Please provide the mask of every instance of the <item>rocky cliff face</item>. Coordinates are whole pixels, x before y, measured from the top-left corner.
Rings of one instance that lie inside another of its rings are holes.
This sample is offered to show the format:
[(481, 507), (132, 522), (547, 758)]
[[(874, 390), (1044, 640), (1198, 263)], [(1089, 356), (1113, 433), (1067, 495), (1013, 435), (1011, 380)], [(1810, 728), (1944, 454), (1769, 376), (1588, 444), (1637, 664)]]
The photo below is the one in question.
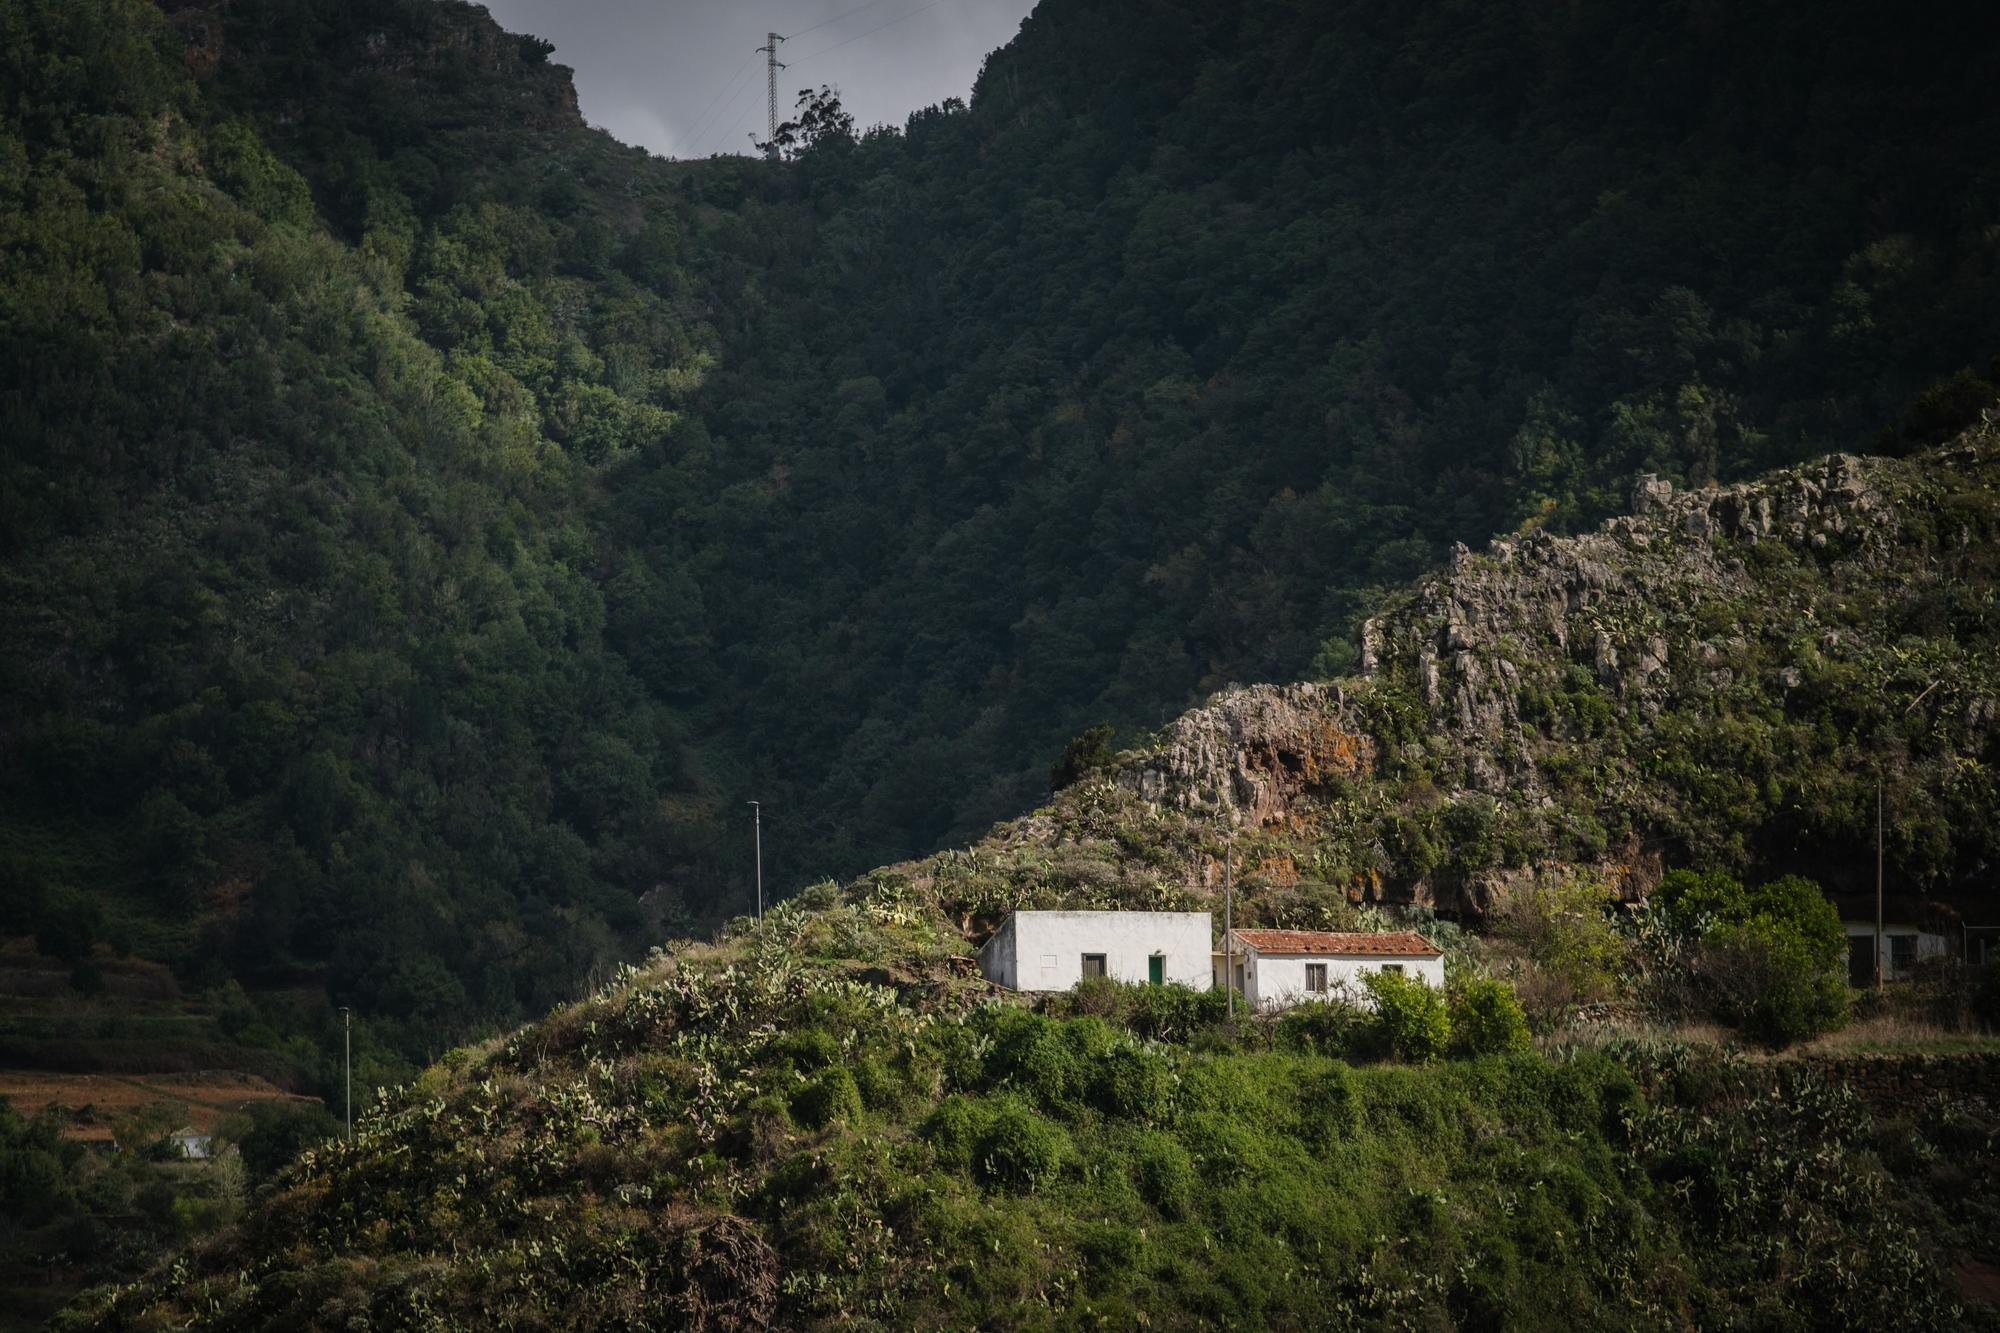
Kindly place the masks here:
[(1356, 901), (1421, 902), (1475, 915), (1523, 884), (1552, 875), (1588, 875), (1613, 893), (1638, 896), (1674, 863), (1813, 874), (1836, 890), (1862, 866), (1872, 875), (1874, 789), (1880, 771), (1890, 818), (1888, 866), (1900, 888), (1946, 898), (1977, 896), (1996, 858), (2000, 696), (2000, 434), (1990, 421), (1952, 444), (1909, 459), (1838, 455), (1738, 486), (1684, 492), (1652, 477), (1638, 483), (1631, 513), (1571, 538), (1534, 531), (1455, 553), (1448, 567), (1388, 603), (1363, 629), (1359, 678), (1230, 689), (1173, 721), (1150, 746), (967, 851), (903, 868), (982, 910), (1061, 903), (1204, 905), (1219, 887), (1222, 843), (1234, 842), (1247, 921), (1325, 923)]
[[(430, 109), (473, 94), (486, 104), (485, 113), (502, 115), (528, 129), (580, 129), (584, 127), (570, 68), (547, 62), (547, 45), (504, 31), (482, 5), (377, 3), (364, 19), (306, 31), (291, 12), (261, 13), (258, 6), (206, 0), (157, 0), (187, 43), (187, 65), (198, 77), (229, 76), (245, 65), (280, 67), (285, 59), (306, 56), (317, 77), (274, 82), (271, 91), (280, 100), (272, 110), (281, 123), (299, 123), (311, 118), (303, 99), (323, 95), (322, 81), (336, 76), (345, 85), (342, 96), (353, 94), (357, 83), (376, 83), (373, 96), (430, 104)], [(450, 125), (448, 117), (427, 123)]]

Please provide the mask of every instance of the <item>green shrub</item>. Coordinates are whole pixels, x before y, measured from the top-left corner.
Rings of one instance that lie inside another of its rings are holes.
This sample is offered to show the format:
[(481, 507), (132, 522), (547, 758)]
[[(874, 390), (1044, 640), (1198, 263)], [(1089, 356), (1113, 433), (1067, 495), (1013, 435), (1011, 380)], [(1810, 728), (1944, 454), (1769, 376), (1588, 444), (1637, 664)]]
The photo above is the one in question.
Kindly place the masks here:
[(1511, 986), (1492, 978), (1471, 978), (1455, 986), (1448, 995), (1448, 1011), (1453, 1055), (1470, 1057), (1524, 1050), (1530, 1045), (1529, 1031), (1524, 1011)]
[(1129, 987), (1115, 978), (1098, 976), (1081, 978), (1067, 994), (1066, 1012), (1075, 1015), (1093, 1015), (1109, 1020), (1123, 1022), (1125, 1014)]
[(1353, 1058), (1375, 1056), (1378, 1035), (1370, 1014), (1354, 1005), (1337, 1001), (1307, 1001), (1296, 1005), (1283, 1014), (1276, 1025), (1276, 1043), (1280, 1049), (1301, 1053)]
[(975, 1145), (974, 1164), (977, 1174), (986, 1182), (1031, 1189), (1056, 1174), (1069, 1154), (1069, 1139), (1062, 1129), (1017, 1102), (1004, 1104), (994, 1115)]
[(1664, 877), (1653, 902), (1671, 927), (1699, 937), (1692, 964), (1699, 990), (1714, 1015), (1775, 1046), (1802, 1040), (1844, 1024), (1849, 1015), (1844, 972), (1847, 941), (1836, 911), (1814, 881), (1789, 875), (1750, 889), (1723, 872), (1675, 871)]
[[(1046, 1109), (1071, 1107), (1080, 1097), (1086, 1084), (1084, 1065), (1077, 1055), (1082, 1034), (1069, 1031), (1071, 1026), (1021, 1010), (1007, 1010), (1004, 1017), (995, 1019), (995, 1045), (985, 1064), (987, 1084), (1010, 1086)], [(1099, 1018), (1073, 1020), (1073, 1024), (1093, 1024), (1105, 1033), (1105, 1043), (1109, 1044), (1109, 1033)]]
[(1761, 918), (1749, 922), (1715, 927), (1704, 941), (1704, 971), (1714, 983), (1717, 1013), (1749, 1034), (1776, 1046), (1807, 1039), (1845, 1024), (1849, 1000), (1844, 977), (1807, 939), (1775, 922)]
[(1545, 1028), (1560, 1023), (1580, 1006), (1600, 1002), (1616, 992), (1618, 975), (1626, 965), (1627, 949), (1607, 911), (1611, 896), (1604, 884), (1585, 878), (1543, 880), (1518, 890), (1500, 904), (1493, 914), (1493, 934), (1518, 946), (1532, 964), (1520, 984), (1520, 999), (1532, 1023)]
[(1343, 1063), (1337, 1062), (1323, 1072), (1302, 1080), (1299, 1086), (1301, 1136), (1311, 1147), (1322, 1151), (1340, 1141), (1350, 1139), (1361, 1131), (1363, 1111), (1359, 1087), (1352, 1070)]
[(1197, 1031), (1225, 1021), (1227, 1014), (1227, 993), (1216, 989), (1197, 990), (1178, 983), (1159, 986), (1140, 986), (1131, 988), (1125, 1022), (1135, 1034), (1151, 1040), (1186, 1041)]
[(862, 1099), (856, 1082), (851, 1072), (843, 1066), (834, 1066), (823, 1071), (793, 1093), (790, 1102), (791, 1115), (802, 1126), (818, 1130), (836, 1122), (855, 1123), (862, 1114)]
[(786, 1061), (802, 1073), (810, 1073), (838, 1062), (841, 1056), (840, 1042), (826, 1031), (816, 1027), (807, 1027), (795, 1030), (774, 1041), (769, 1049), (774, 1058)]
[(871, 1110), (882, 1110), (890, 1107), (896, 1102), (897, 1090), (896, 1081), (881, 1061), (870, 1058), (857, 1061), (850, 1066), (853, 1077), (863, 1105)]
[(1122, 1118), (1148, 1120), (1158, 1118), (1167, 1102), (1173, 1085), (1172, 1074), (1164, 1058), (1155, 1053), (1131, 1046), (1123, 1046), (1113, 1050), (1097, 1062), (1091, 1086), (1091, 1101), (1108, 1114)]
[(1109, 1276), (1127, 1274), (1136, 1266), (1143, 1244), (1143, 1237), (1136, 1228), (1112, 1222), (1083, 1223), (1077, 1230), (1077, 1248), (1094, 1274)]
[(991, 1109), (982, 1102), (956, 1094), (944, 1098), (919, 1127), (919, 1133), (932, 1147), (941, 1163), (958, 1168), (968, 1167), (972, 1164), (977, 1145), (991, 1122)]
[(1177, 1220), (1191, 1213), (1199, 1179), (1190, 1155), (1175, 1139), (1163, 1134), (1151, 1134), (1142, 1140), (1136, 1153), (1135, 1178), (1141, 1195), (1165, 1217)]
[(1402, 973), (1376, 971), (1363, 977), (1363, 985), (1375, 1002), (1374, 1022), (1381, 1046), (1400, 1058), (1412, 1061), (1432, 1060), (1445, 1052), (1451, 1037), (1450, 1019), (1442, 993), (1421, 980)]

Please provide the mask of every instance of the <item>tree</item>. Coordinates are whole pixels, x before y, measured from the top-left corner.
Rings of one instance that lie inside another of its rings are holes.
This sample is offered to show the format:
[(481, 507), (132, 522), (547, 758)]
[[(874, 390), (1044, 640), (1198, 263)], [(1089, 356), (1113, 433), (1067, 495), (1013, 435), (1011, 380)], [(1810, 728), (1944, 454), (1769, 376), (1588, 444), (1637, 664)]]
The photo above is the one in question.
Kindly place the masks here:
[(823, 146), (854, 143), (855, 139), (853, 116), (845, 111), (836, 92), (825, 84), (817, 90), (803, 88), (798, 95), (796, 118), (780, 124), (770, 141), (756, 144), (759, 150), (769, 155), (774, 149), (786, 160), (797, 160)]

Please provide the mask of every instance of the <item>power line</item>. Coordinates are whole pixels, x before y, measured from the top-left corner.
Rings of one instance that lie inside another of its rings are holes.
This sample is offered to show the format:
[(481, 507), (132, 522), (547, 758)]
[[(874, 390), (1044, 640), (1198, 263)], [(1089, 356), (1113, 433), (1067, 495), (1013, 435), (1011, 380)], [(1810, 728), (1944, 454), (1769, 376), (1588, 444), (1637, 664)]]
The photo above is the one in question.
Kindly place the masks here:
[(866, 0), (868, 2), (791, 35), (788, 40), (807, 35), (881, 4), (885, 0)]
[(947, 3), (947, 0), (931, 0), (927, 4), (878, 26), (840, 41), (802, 58), (797, 63), (804, 63), (854, 42), (873, 35), (907, 20)]
[(742, 77), (749, 69), (754, 61), (754, 53), (743, 62), (731, 78), (689, 129), (683, 138), (684, 142), (691, 144), (695, 143), (702, 127), (722, 105)]
[[(718, 135), (703, 156), (721, 150), (755, 105), (754, 98), (736, 117), (727, 130)], [(754, 83), (746, 80), (743, 91), (748, 91), (754, 88)], [(737, 100), (741, 100), (743, 95), (741, 91), (737, 95)]]

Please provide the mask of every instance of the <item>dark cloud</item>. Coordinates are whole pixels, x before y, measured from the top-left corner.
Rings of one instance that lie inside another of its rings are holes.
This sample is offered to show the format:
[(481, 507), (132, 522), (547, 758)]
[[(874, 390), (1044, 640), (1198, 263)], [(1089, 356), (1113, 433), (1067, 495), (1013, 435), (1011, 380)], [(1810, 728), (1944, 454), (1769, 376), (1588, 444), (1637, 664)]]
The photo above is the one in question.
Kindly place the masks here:
[(780, 47), (779, 102), (781, 120), (802, 87), (834, 84), (858, 125), (902, 124), (910, 111), (968, 93), (986, 55), (1012, 38), (1034, 0), (765, 0), (755, 6), (736, 0), (487, 0), (494, 17), (510, 31), (532, 33), (556, 44), (554, 59), (572, 67), (586, 118), (622, 139), (677, 158), (749, 150), (749, 132), (763, 133), (766, 97), (764, 57), (754, 51), (772, 28), (789, 37)]

